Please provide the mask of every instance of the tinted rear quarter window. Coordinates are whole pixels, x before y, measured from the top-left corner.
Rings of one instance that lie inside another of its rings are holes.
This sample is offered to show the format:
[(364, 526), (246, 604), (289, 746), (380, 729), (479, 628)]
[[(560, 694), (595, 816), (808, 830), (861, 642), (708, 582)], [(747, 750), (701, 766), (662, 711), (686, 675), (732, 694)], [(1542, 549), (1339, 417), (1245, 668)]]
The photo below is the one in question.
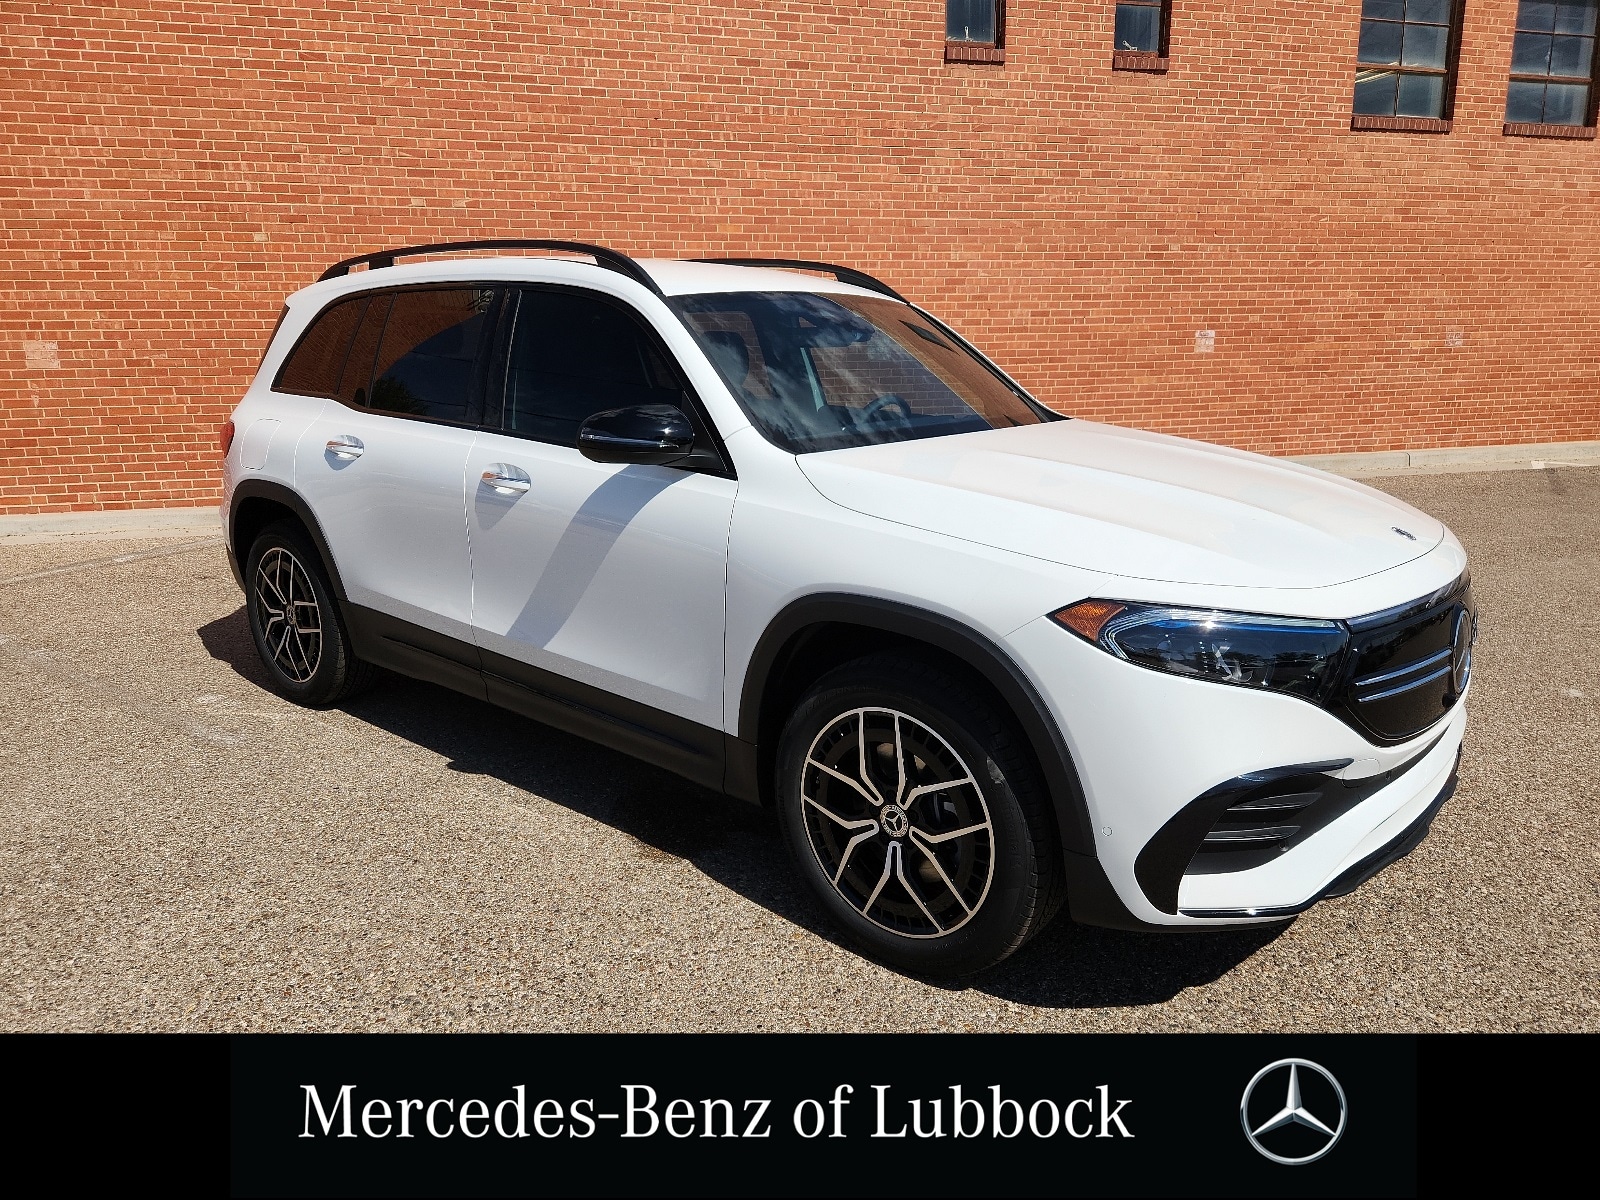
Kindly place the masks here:
[(273, 391), (320, 397), (332, 397), (336, 392), (353, 335), (367, 304), (367, 296), (361, 296), (335, 303), (317, 316), (286, 359), (273, 384)]

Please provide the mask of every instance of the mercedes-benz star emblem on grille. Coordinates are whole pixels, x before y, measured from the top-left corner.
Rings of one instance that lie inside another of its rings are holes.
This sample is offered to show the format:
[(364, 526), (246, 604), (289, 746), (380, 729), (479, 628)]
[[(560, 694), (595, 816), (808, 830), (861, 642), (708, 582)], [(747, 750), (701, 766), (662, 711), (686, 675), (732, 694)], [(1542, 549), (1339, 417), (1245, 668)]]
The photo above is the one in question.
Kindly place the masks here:
[[(1304, 1165), (1326, 1156), (1339, 1141), (1345, 1129), (1348, 1107), (1344, 1092), (1335, 1077), (1322, 1066), (1304, 1059), (1282, 1059), (1263, 1068), (1250, 1080), (1242, 1096), (1240, 1114), (1244, 1132), (1251, 1145), (1266, 1158), (1284, 1165)], [(1317, 1088), (1318, 1095), (1309, 1103), (1302, 1097), (1301, 1076), (1302, 1067), (1327, 1084)], [(1252, 1098), (1260, 1086), (1264, 1100), (1252, 1121)], [(1281, 1108), (1264, 1103), (1277, 1095), (1285, 1096)]]
[(1400, 527), (1391, 527), (1392, 531), (1401, 536), (1413, 541), (1417, 540), (1415, 535), (1407, 530)]
[(1462, 608), (1458, 613), (1454, 623), (1452, 637), (1451, 680), (1454, 693), (1458, 696), (1464, 692), (1471, 673), (1472, 649), (1476, 631), (1474, 619), (1466, 609)]

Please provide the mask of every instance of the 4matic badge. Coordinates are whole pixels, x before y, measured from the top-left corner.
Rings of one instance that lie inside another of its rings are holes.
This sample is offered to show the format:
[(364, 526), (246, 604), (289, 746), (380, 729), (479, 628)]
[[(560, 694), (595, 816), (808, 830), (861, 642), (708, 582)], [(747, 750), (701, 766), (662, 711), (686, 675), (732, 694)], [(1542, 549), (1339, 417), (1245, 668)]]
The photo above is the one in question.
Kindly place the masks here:
[(1241, 1100), (1241, 1124), (1251, 1145), (1266, 1158), (1285, 1165), (1303, 1165), (1317, 1160), (1331, 1152), (1345, 1130), (1348, 1108), (1344, 1092), (1335, 1077), (1322, 1066), (1304, 1059), (1283, 1059), (1262, 1068), (1248, 1083)]

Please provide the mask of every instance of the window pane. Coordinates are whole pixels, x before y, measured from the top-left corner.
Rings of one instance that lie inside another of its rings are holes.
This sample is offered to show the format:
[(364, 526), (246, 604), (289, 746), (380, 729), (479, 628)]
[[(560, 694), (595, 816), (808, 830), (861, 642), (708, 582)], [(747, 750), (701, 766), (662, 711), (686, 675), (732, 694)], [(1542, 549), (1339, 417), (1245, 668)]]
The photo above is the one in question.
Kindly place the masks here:
[(1441, 69), (1445, 68), (1449, 29), (1443, 26), (1417, 25), (1407, 24), (1405, 28), (1404, 45), (1401, 61), (1403, 65)]
[(1583, 126), (1587, 117), (1589, 88), (1581, 85), (1550, 84), (1547, 89), (1544, 108), (1544, 122), (1548, 124)]
[(1118, 4), (1115, 16), (1115, 39), (1114, 48), (1119, 51), (1140, 51), (1154, 53), (1160, 52), (1161, 8), (1154, 6), (1131, 4)]
[(466, 421), (471, 396), (475, 365), (493, 293), (490, 289), (432, 289), (397, 293), (380, 343), (370, 404), (375, 409), (392, 413), (455, 421)]
[(951, 40), (990, 43), (995, 42), (995, 25), (996, 5), (995, 0), (947, 0), (947, 38)]
[(1542, 123), (1543, 116), (1545, 84), (1513, 81), (1509, 86), (1505, 120), (1510, 123)]
[(1549, 32), (1554, 28), (1557, 4), (1548, 0), (1521, 0), (1516, 25), (1517, 30), (1537, 31)]
[(1552, 75), (1574, 77), (1588, 77), (1590, 73), (1594, 41), (1591, 37), (1554, 37), (1549, 69)]
[(1452, 0), (1408, 0), (1405, 16), (1407, 21), (1448, 25), (1450, 21)]
[(1555, 22), (1555, 32), (1560, 33), (1594, 35), (1597, 30), (1597, 13), (1600, 13), (1600, 0), (1566, 0), (1558, 6)]
[(1362, 12), (1362, 16), (1368, 18), (1378, 18), (1397, 21), (1402, 20), (1404, 13), (1404, 0), (1364, 0)]
[(273, 390), (327, 398), (335, 392), (355, 328), (365, 309), (368, 297), (362, 296), (336, 304), (317, 317), (281, 369)]
[(1399, 116), (1434, 118), (1443, 117), (1444, 80), (1441, 76), (1401, 75), (1399, 81), (1395, 113)]
[(1354, 95), (1353, 112), (1359, 115), (1376, 115), (1393, 116), (1395, 111), (1397, 76), (1391, 72), (1360, 72), (1357, 76)]
[(336, 398), (346, 403), (363, 406), (367, 404), (374, 362), (379, 340), (383, 332), (391, 305), (391, 295), (383, 294), (373, 298), (357, 331), (344, 367)]
[(1553, 40), (1549, 35), (1518, 33), (1514, 40), (1511, 70), (1517, 74), (1548, 74), (1551, 45)]
[(610, 303), (573, 293), (528, 290), (522, 293), (514, 329), (507, 381), (506, 428), (560, 445), (576, 446), (578, 426), (591, 415), (614, 408), (647, 404), (684, 405), (684, 396), (675, 374), (633, 317)]
[(1358, 61), (1366, 63), (1398, 64), (1400, 59), (1403, 26), (1399, 24), (1363, 20), (1358, 53)]

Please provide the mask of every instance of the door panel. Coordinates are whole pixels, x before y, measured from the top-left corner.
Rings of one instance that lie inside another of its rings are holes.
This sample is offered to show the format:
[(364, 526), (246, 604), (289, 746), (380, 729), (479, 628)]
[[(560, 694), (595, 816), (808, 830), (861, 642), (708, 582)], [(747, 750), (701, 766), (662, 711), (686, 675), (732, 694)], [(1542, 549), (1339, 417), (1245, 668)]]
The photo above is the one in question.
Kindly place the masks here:
[[(726, 552), (736, 481), (668, 468), (591, 463), (574, 448), (483, 432), (473, 449), (469, 469), (468, 515), (474, 566), (473, 628), (481, 648), (711, 727), (721, 726)], [(483, 472), (510, 466), (527, 475), (529, 491), (508, 494), (481, 480)]]
[[(471, 642), (471, 565), (463, 512), (464, 474), (476, 431), (431, 425), (329, 403), (301, 440), (296, 468), (296, 486), (316, 514), (352, 602)], [(359, 455), (349, 456), (351, 440), (359, 443)]]

